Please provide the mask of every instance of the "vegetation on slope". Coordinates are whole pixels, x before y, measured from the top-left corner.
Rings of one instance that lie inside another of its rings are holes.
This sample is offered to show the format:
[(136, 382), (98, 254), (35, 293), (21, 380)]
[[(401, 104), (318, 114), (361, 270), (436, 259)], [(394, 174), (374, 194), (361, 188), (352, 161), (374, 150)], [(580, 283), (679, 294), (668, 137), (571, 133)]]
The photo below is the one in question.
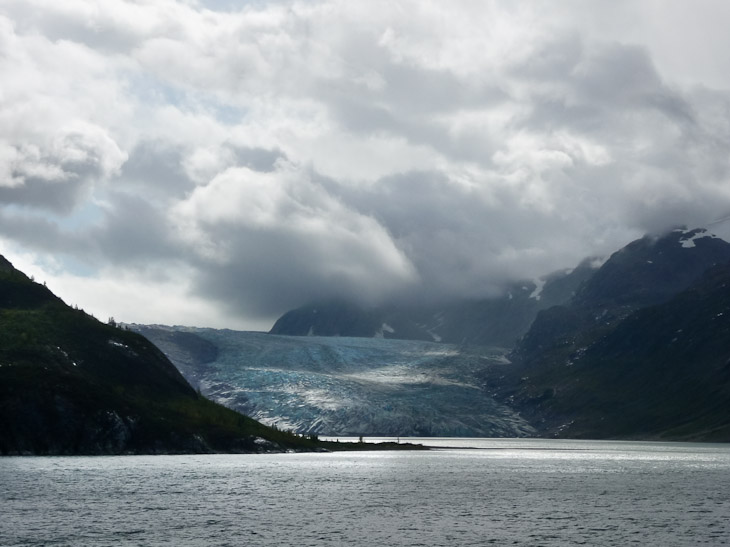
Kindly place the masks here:
[(267, 427), (249, 418), (210, 401), (198, 394), (159, 350), (142, 336), (111, 324), (103, 324), (84, 312), (67, 306), (42, 285), (35, 283), (0, 257), (0, 454), (77, 454), (227, 452), (255, 452), (286, 449), (309, 450), (346, 447), (329, 445)]

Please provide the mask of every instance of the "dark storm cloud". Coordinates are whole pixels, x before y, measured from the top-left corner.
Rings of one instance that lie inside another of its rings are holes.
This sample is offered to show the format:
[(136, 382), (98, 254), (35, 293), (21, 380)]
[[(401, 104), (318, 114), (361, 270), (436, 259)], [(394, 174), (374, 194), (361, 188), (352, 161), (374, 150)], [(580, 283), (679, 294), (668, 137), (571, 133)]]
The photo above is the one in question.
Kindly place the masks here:
[(490, 136), (478, 131), (454, 133), (449, 126), (448, 116), (455, 113), (494, 108), (510, 97), (492, 80), (481, 78), (468, 80), (448, 70), (420, 67), (393, 61), (382, 48), (366, 37), (353, 35), (344, 49), (352, 52), (358, 76), (353, 79), (323, 79), (315, 82), (313, 93), (327, 106), (335, 120), (347, 131), (362, 135), (384, 134), (405, 138), (411, 145), (425, 145), (458, 160), (487, 161), (494, 149)]
[(60, 213), (67, 213), (72, 211), (76, 205), (85, 199), (95, 182), (104, 177), (122, 161), (124, 156), (115, 145), (92, 128), (90, 132), (83, 129), (70, 131), (56, 138), (51, 145), (43, 147), (27, 144), (10, 147), (12, 160), (6, 171), (8, 175), (6, 180), (0, 181), (0, 201), (16, 205), (45, 209)]
[[(449, 179), (445, 174), (415, 171), (387, 177), (366, 188), (332, 188), (348, 206), (379, 221), (407, 255), (419, 274), (418, 292), (422, 298), (467, 297), (498, 293), (506, 282), (522, 277), (528, 278), (570, 262), (579, 239), (578, 234), (561, 231), (561, 221), (550, 211), (541, 211), (521, 205), (522, 192), (496, 187), (491, 189), (482, 185)], [(577, 214), (565, 212), (578, 224), (586, 221)]]
[(11, 174), (14, 179), (23, 181), (16, 186), (0, 186), (0, 202), (43, 208), (57, 212), (70, 212), (81, 198), (87, 189), (87, 181), (76, 173), (62, 180), (50, 179), (43, 177), (21, 175), (18, 171)]
[(678, 93), (667, 86), (660, 78), (645, 49), (639, 47), (616, 44), (604, 44), (587, 48), (578, 37), (548, 44), (532, 58), (515, 68), (514, 75), (528, 85), (532, 108), (530, 116), (523, 120), (523, 128), (547, 131), (563, 128), (580, 131), (590, 135), (630, 129), (643, 112), (655, 111), (678, 121), (691, 121), (689, 107)]
[(186, 173), (182, 164), (186, 151), (178, 147), (171, 146), (167, 143), (162, 141), (142, 141), (130, 152), (129, 157), (122, 167), (120, 177), (124, 185), (133, 185), (143, 188), (151, 195), (159, 195), (169, 197), (182, 197), (193, 189), (195, 184)]
[[(221, 266), (212, 265), (208, 263), (201, 264), (197, 286), (200, 293), (223, 303), (235, 314), (244, 309), (250, 315), (268, 318), (290, 307), (325, 298), (340, 297), (367, 303), (371, 302), (372, 290), (367, 286), (368, 282), (378, 283), (378, 279), (352, 278), (345, 267), (340, 271), (323, 263), (322, 249), (314, 248), (311, 243), (278, 231), (269, 231), (257, 234), (240, 233), (236, 236), (227, 231), (219, 235), (233, 245), (231, 259)], [(356, 247), (346, 247), (352, 254), (342, 253), (335, 260), (344, 263), (356, 264), (364, 258), (358, 255)]]
[(63, 253), (67, 252), (72, 254), (87, 255), (92, 250), (84, 238), (72, 233), (68, 233), (61, 230), (56, 222), (40, 217), (17, 211), (13, 212), (4, 211), (0, 213), (0, 232), (5, 237), (18, 242), (26, 248), (35, 249), (43, 253)]
[(0, 213), (0, 231), (5, 237), (9, 237), (29, 248), (35, 248), (57, 256), (80, 256), (90, 264), (109, 264), (124, 267), (144, 267), (179, 257), (180, 250), (165, 220), (164, 213), (146, 200), (136, 196), (117, 192), (108, 194), (104, 208), (93, 211), (93, 219), (86, 221), (82, 218), (77, 225), (61, 217), (45, 218), (28, 210), (19, 209)]
[(176, 213), (181, 239), (198, 250), (197, 258), (191, 259), (198, 265), (197, 289), (199, 293), (218, 300), (234, 311), (245, 309), (249, 315), (269, 317), (290, 305), (328, 296), (348, 296), (366, 302), (381, 298), (411, 281), (413, 273), (408, 262), (391, 240), (387, 232), (373, 219), (349, 208), (325, 189), (311, 172), (297, 169), (290, 164), (279, 164), (277, 172), (259, 172), (246, 168), (231, 169), (194, 194)]
[[(723, 65), (719, 56), (704, 64), (708, 49), (698, 41), (672, 42), (668, 28), (701, 37), (701, 31), (684, 25), (686, 9), (629, 2), (474, 2), (349, 3), (332, 0), (277, 2), (132, 2), (109, 0), (102, 11), (85, 2), (10, 1), (0, 7), (0, 74), (4, 75), (0, 110), (0, 239), (37, 255), (53, 253), (60, 272), (65, 262), (86, 263), (91, 272), (82, 282), (68, 283), (82, 294), (95, 283), (94, 300), (143, 286), (174, 310), (206, 309), (203, 319), (173, 318), (180, 323), (272, 320), (287, 309), (313, 299), (344, 295), (371, 303), (403, 296), (436, 299), (493, 294), (507, 281), (576, 265), (584, 256), (610, 252), (646, 231), (707, 223), (730, 213), (730, 77), (715, 76), (710, 87), (696, 77)], [(705, 32), (726, 42), (721, 4), (703, 3)]]
[(286, 159), (286, 156), (279, 150), (273, 150), (256, 147), (245, 147), (229, 145), (229, 148), (233, 154), (235, 159), (235, 165), (249, 168), (256, 171), (267, 172), (273, 171), (278, 160)]
[(113, 193), (108, 196), (108, 203), (103, 222), (94, 230), (93, 237), (99, 255), (103, 256), (105, 261), (128, 267), (135, 264), (143, 268), (151, 262), (161, 262), (178, 257), (181, 250), (174, 241), (165, 217), (165, 212), (143, 198), (123, 193)]

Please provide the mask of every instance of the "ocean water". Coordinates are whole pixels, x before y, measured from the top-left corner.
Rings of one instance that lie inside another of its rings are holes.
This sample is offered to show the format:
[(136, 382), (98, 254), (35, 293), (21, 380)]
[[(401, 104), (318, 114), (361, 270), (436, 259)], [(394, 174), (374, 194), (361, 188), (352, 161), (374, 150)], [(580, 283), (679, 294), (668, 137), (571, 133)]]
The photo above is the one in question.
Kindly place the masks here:
[(428, 452), (380, 452), (254, 455), (0, 458), (0, 545), (147, 546), (242, 546), (337, 546), (395, 545), (402, 546), (520, 545), (567, 546), (651, 545), (662, 546), (723, 545), (730, 543), (730, 445), (523, 440), (426, 439), (425, 443), (440, 447)]

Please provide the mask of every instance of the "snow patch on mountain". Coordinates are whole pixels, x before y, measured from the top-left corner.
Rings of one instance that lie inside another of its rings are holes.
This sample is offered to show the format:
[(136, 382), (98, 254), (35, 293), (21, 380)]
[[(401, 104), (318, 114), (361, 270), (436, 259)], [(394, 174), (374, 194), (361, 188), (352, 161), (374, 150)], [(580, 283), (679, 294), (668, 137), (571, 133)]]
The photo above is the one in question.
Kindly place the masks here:
[(383, 324), (382, 322), (381, 328), (374, 334), (374, 338), (385, 338), (385, 333), (393, 334), (396, 332), (395, 329), (388, 324), (384, 322)]
[(690, 237), (680, 237), (680, 243), (683, 248), (693, 248), (696, 246), (695, 241), (699, 239), (708, 238), (717, 238), (717, 236), (702, 229), (697, 229), (695, 230), (679, 230), (684, 235)]
[(600, 269), (608, 260), (610, 256), (604, 256), (600, 257), (595, 257), (591, 259), (588, 263), (588, 265), (591, 269), (596, 270)]
[(545, 285), (546, 281), (545, 279), (536, 278), (532, 281), (535, 283), (535, 288), (529, 296), (529, 298), (533, 298), (539, 301), (541, 298), (541, 294)]
[(433, 315), (434, 324), (430, 325), (418, 325), (425, 330), (431, 337), (434, 342), (442, 342), (442, 336), (437, 333), (437, 329), (443, 326), (445, 322), (445, 320), (443, 312), (440, 312)]

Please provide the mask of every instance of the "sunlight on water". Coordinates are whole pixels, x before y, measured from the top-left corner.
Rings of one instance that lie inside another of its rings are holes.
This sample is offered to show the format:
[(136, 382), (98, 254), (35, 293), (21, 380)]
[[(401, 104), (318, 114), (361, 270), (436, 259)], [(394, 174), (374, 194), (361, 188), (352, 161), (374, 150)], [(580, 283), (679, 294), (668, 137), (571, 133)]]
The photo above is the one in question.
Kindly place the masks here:
[[(727, 445), (483, 439), (419, 439), (440, 448), (427, 452), (372, 452), (313, 454), (52, 458), (0, 458), (2, 518), (0, 522), (0, 545), (184, 545), (411, 545), (651, 545), (726, 545), (730, 534), (730, 449)], [(471, 444), (472, 448), (447, 448)]]

